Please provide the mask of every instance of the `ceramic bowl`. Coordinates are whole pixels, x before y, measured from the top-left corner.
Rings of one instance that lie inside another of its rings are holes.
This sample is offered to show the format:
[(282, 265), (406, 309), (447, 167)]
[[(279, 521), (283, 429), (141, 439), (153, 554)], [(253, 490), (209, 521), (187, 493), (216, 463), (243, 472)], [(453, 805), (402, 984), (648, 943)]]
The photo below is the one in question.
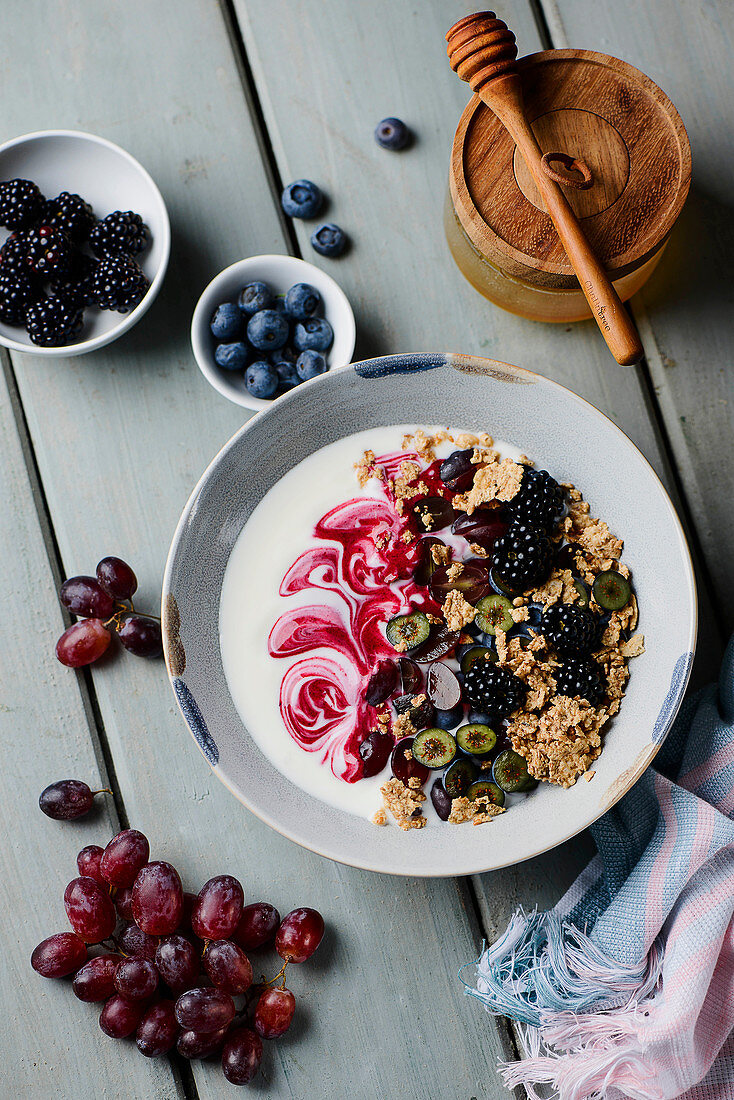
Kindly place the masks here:
[[(674, 718), (687, 682), (696, 638), (697, 606), (691, 561), (678, 518), (661, 483), (641, 453), (611, 421), (580, 397), (544, 377), (494, 361), (452, 354), (396, 356), (364, 362), (303, 384), (245, 425), (216, 456), (192, 494), (174, 536), (165, 574), (163, 601), (165, 652), (172, 686), (191, 732), (216, 774), (248, 808), (287, 837), (330, 858), (364, 868), (405, 875), (444, 876), (481, 872), (526, 860), (576, 835), (614, 805), (653, 759)], [(469, 430), (483, 430), (523, 450), (562, 481), (576, 482), (594, 508), (625, 541), (624, 559), (632, 568), (647, 651), (632, 662), (629, 686), (619, 714), (608, 725), (592, 782), (580, 781), (568, 789), (543, 784), (521, 804), (482, 827), (450, 826), (403, 832), (394, 825), (378, 829), (366, 819), (333, 809), (285, 780), (254, 743), (234, 707), (223, 672), (218, 633), (220, 590), (230, 551), (255, 505), (279, 478), (317, 448), (365, 428), (401, 423), (446, 424)]]
[[(106, 139), (82, 131), (48, 130), (27, 134), (0, 145), (0, 180), (19, 178), (29, 179), (37, 183), (44, 195), (50, 198), (66, 191), (79, 194), (91, 204), (97, 217), (101, 218), (116, 210), (133, 210), (141, 215), (151, 231), (151, 244), (137, 260), (152, 284), (137, 308), (126, 314), (89, 308), (85, 312), (85, 323), (78, 342), (64, 347), (40, 347), (33, 344), (23, 328), (0, 323), (0, 343), (10, 349), (48, 357), (70, 357), (93, 351), (112, 342), (135, 325), (150, 307), (159, 291), (168, 263), (170, 248), (170, 224), (165, 204), (158, 188), (149, 174), (129, 153)], [(7, 236), (9, 231), (0, 228), (0, 244)]]
[(219, 393), (243, 407), (258, 410), (270, 407), (275, 399), (261, 399), (251, 396), (245, 387), (243, 373), (223, 370), (214, 361), (215, 342), (208, 325), (217, 306), (224, 302), (236, 300), (241, 289), (249, 282), (262, 281), (269, 285), (277, 295), (284, 294), (294, 284), (301, 282), (313, 285), (321, 294), (324, 306), (318, 313), (330, 322), (334, 333), (333, 345), (326, 355), (329, 372), (350, 364), (354, 350), (356, 333), (354, 314), (347, 297), (334, 279), (319, 268), (298, 258), (285, 255), (259, 255), (240, 260), (222, 271), (209, 283), (199, 299), (192, 318), (191, 341), (195, 358), (203, 375)]

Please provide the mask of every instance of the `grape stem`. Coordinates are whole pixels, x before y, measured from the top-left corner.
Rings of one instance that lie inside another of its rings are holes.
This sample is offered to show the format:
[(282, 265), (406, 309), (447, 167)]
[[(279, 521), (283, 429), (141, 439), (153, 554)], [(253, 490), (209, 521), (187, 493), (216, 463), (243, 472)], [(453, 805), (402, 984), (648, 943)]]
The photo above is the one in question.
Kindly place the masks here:
[(285, 989), (285, 974), (288, 964), (289, 964), (287, 959), (281, 968), (278, 972), (272, 979), (268, 980), (267, 981), (263, 975), (260, 984), (266, 987), (273, 985), (281, 978), (281, 982), (279, 988)]

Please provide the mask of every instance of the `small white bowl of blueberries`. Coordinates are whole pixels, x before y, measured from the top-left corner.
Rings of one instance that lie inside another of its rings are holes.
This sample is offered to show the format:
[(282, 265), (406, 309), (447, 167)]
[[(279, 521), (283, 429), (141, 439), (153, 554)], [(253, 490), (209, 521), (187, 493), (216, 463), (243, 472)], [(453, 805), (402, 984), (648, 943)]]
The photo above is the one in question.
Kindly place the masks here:
[(201, 372), (220, 394), (239, 405), (256, 410), (268, 407), (274, 399), (308, 380), (351, 363), (356, 335), (354, 315), (345, 293), (329, 275), (305, 261), (286, 255), (261, 255), (240, 260), (218, 274), (205, 289), (198, 302), (192, 319), (191, 338), (193, 351)]

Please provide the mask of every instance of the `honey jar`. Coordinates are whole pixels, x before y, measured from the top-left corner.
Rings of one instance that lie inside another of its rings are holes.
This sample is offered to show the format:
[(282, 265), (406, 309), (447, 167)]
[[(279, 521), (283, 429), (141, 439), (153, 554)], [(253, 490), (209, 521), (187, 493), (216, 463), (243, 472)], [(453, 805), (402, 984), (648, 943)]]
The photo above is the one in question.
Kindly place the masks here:
[[(688, 194), (691, 169), (690, 143), (682, 120), (666, 94), (643, 73), (617, 58), (587, 50), (561, 49), (539, 52), (518, 60), (528, 120), (545, 155), (545, 168), (562, 186), (594, 251), (601, 260), (623, 301), (644, 285), (661, 258), (668, 238)], [(451, 252), (462, 273), (485, 297), (503, 308), (536, 321), (569, 322), (591, 317), (590, 309), (525, 164), (508, 133), (491, 110), (475, 95), (461, 116), (453, 144), (444, 227)]]

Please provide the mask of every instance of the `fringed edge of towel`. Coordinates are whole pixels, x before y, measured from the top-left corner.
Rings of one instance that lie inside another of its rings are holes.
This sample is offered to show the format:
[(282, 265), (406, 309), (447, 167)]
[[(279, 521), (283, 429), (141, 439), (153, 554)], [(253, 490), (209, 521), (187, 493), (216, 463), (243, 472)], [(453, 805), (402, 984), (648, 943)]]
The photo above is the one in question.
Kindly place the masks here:
[(527, 913), (521, 909), (515, 913), (503, 935), (483, 951), (476, 965), (476, 986), (469, 984), (460, 972), (467, 993), (480, 1000), (491, 1014), (508, 1016), (520, 1023), (530, 1056), (521, 1061), (503, 1064), (499, 1070), (508, 1088), (523, 1084), (532, 1100), (541, 1100), (533, 1085), (551, 1084), (563, 1100), (587, 1100), (591, 1097), (604, 1097), (612, 1086), (642, 1100), (658, 1100), (660, 1093), (644, 1060), (643, 1031), (656, 997), (663, 957), (662, 946), (656, 941), (645, 959), (636, 965), (622, 965), (598, 948), (586, 934), (551, 911)]

